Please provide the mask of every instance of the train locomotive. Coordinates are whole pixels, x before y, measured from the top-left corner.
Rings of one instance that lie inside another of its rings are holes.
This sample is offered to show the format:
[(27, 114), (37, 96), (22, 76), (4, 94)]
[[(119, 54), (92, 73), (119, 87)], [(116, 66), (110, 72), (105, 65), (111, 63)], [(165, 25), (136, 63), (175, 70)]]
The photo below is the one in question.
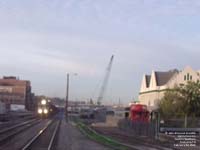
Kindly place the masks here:
[(46, 118), (50, 117), (54, 115), (58, 112), (58, 108), (49, 101), (51, 100), (42, 99), (42, 100), (38, 102), (37, 111), (38, 116), (42, 118)]

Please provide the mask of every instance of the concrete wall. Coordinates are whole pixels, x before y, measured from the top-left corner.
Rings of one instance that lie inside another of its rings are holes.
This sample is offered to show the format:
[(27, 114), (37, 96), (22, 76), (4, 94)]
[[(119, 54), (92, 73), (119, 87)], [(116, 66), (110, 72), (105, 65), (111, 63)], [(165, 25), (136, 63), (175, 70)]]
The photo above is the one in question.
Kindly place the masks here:
[(159, 101), (164, 95), (165, 91), (161, 91), (159, 92), (152, 92), (144, 94), (139, 95), (139, 99), (141, 104), (144, 104), (148, 106), (156, 106), (159, 102)]

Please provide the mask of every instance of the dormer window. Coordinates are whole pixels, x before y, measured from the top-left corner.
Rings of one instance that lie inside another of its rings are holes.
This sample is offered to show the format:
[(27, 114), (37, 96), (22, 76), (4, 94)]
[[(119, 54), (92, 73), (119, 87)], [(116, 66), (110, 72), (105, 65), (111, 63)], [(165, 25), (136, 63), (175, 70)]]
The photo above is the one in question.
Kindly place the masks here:
[(184, 75), (184, 81), (186, 81), (186, 75)]
[(189, 77), (190, 77), (189, 73), (187, 73), (187, 79), (189, 82)]
[(188, 80), (187, 81), (194, 79), (192, 77), (192, 74), (191, 76), (188, 72), (187, 75), (184, 75), (184, 81)]

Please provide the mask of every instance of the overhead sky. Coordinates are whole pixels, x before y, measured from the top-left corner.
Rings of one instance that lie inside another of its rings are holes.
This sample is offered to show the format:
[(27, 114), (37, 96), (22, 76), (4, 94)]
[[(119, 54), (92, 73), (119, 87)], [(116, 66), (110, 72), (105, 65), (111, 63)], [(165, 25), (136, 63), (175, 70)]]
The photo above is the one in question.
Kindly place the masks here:
[[(33, 93), (52, 96), (64, 97), (66, 84), (66, 72), (71, 73), (70, 80), (70, 99), (75, 100), (80, 100), (92, 98), (96, 99), (98, 95), (105, 72), (106, 67), (112, 54), (115, 55), (113, 66), (106, 94), (105, 103), (113, 102), (117, 103), (120, 97), (122, 103), (127, 103), (133, 99), (137, 99), (143, 74), (150, 74), (152, 70), (164, 71), (176, 68), (183, 69), (187, 64), (195, 69), (199, 69), (200, 43), (200, 0), (98, 0), (0, 0), (0, 76), (9, 75), (18, 76), (22, 79), (31, 80)], [(73, 73), (79, 74), (73, 77)]]

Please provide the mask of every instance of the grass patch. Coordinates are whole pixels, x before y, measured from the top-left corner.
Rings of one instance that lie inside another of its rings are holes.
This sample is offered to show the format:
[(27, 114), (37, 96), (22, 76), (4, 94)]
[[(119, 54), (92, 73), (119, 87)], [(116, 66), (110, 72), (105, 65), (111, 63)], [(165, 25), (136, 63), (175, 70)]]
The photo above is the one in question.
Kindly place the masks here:
[(81, 132), (87, 136), (89, 138), (103, 144), (113, 148), (113, 149), (118, 150), (128, 150), (128, 147), (127, 147), (112, 139), (105, 136), (99, 134), (84, 124), (80, 122), (76, 122), (77, 127), (79, 128)]

